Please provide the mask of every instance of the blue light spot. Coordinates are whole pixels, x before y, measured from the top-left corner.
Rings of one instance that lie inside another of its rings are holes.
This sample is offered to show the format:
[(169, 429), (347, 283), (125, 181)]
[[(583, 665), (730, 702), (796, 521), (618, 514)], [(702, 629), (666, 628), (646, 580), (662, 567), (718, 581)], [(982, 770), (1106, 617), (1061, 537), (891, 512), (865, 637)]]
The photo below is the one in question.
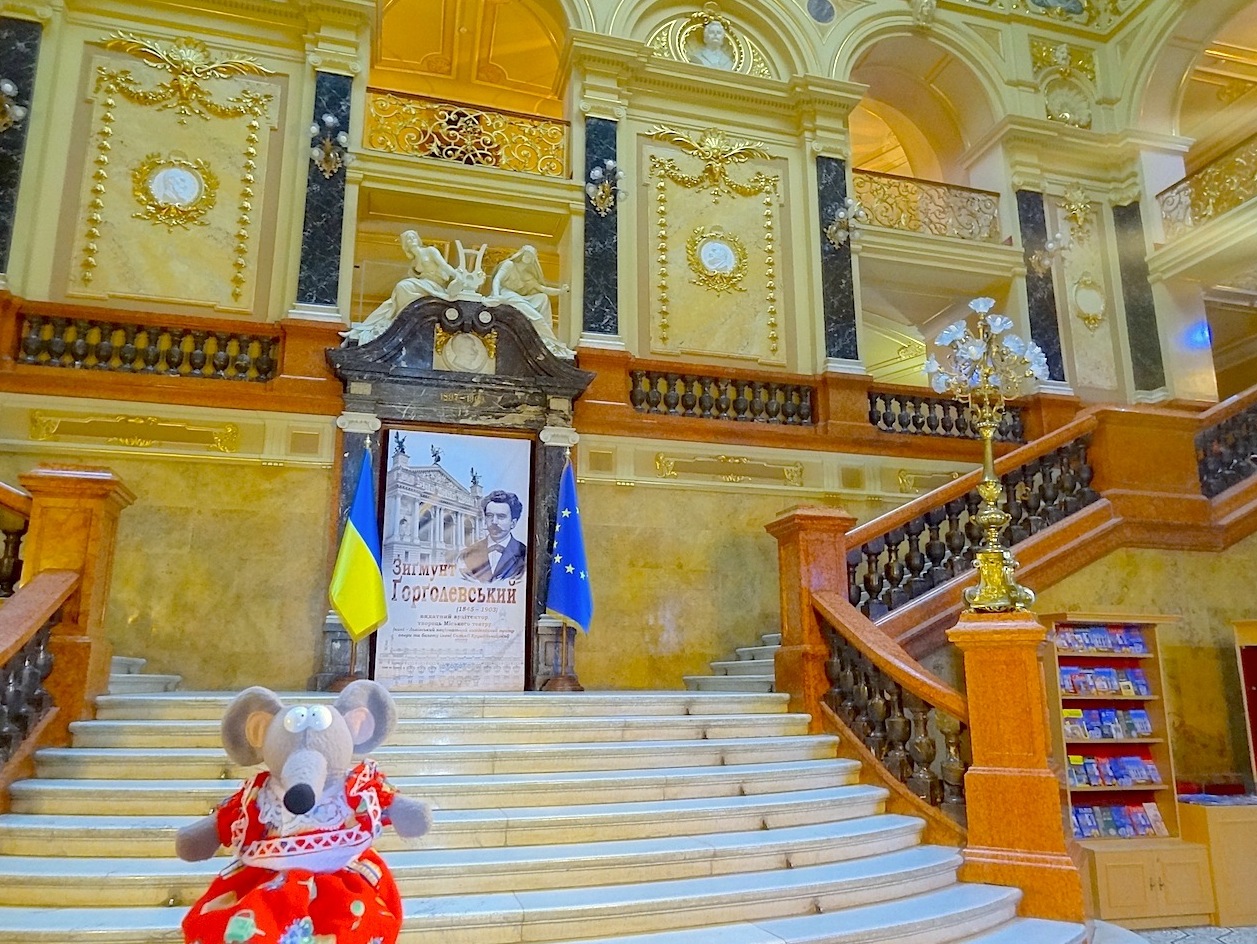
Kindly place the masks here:
[(1212, 334), (1208, 321), (1200, 321), (1189, 327), (1185, 334), (1184, 343), (1188, 348), (1197, 349), (1207, 349), (1211, 347), (1212, 341)]

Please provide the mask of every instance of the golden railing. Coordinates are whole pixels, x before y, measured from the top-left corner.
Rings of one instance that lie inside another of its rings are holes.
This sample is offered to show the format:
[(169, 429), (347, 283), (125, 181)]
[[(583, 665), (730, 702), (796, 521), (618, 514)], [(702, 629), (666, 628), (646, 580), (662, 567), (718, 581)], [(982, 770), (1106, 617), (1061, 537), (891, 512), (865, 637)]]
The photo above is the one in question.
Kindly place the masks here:
[(999, 193), (990, 192), (918, 179), (867, 171), (853, 171), (854, 196), (864, 209), (873, 225), (895, 229), (982, 242), (1000, 242), (1002, 238), (999, 217)]
[(475, 107), (467, 104), (379, 90), (368, 90), (364, 146), (373, 150), (424, 157), (551, 177), (567, 176), (568, 123), (531, 115)]
[(1194, 227), (1241, 205), (1257, 194), (1257, 135), (1254, 135), (1197, 171), (1158, 194), (1157, 199), (1162, 215), (1164, 232), (1167, 239), (1174, 239)]

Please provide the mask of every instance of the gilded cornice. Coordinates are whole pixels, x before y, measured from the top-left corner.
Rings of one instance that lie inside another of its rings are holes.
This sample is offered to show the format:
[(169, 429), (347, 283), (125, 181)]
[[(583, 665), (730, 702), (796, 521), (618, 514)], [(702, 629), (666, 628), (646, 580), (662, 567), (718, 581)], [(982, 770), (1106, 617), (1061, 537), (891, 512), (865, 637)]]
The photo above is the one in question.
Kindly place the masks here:
[(1083, 0), (1085, 13), (1073, 15), (1046, 9), (1035, 9), (1030, 0), (938, 0), (938, 11), (950, 10), (1009, 25), (1018, 31), (1028, 27), (1057, 34), (1060, 38), (1085, 37), (1094, 40), (1108, 41), (1137, 21), (1140, 13), (1155, 0)]

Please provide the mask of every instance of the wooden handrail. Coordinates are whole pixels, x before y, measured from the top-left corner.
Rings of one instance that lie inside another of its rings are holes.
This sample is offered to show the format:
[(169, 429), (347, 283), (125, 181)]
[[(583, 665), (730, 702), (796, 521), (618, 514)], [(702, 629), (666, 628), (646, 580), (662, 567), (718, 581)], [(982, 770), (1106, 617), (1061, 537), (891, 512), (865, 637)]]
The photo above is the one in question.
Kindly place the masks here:
[[(932, 673), (918, 662), (899, 644), (837, 593), (822, 591), (812, 594), (813, 606), (830, 626), (874, 664), (883, 673), (903, 688), (934, 707), (945, 712), (963, 723), (968, 723), (968, 706), (964, 696)], [(842, 631), (853, 624), (858, 625), (859, 631)]]
[(1201, 429), (1207, 429), (1216, 425), (1257, 405), (1257, 385), (1223, 401), (1198, 414)]
[[(847, 534), (847, 546), (852, 547), (868, 542), (906, 524), (924, 513), (968, 494), (974, 490), (982, 478), (982, 469), (977, 469), (922, 495), (890, 512), (868, 521)], [(1088, 413), (1059, 428), (996, 459), (995, 467), (997, 476), (1013, 470), (1033, 460), (1096, 430), (1098, 423), (1094, 415)]]
[(39, 574), (21, 588), (0, 607), (0, 667), (8, 662), (53, 616), (78, 588), (80, 576), (76, 571), (50, 570)]
[(31, 496), (20, 488), (16, 488), (0, 481), (0, 508), (26, 519), (29, 519), (31, 512)]

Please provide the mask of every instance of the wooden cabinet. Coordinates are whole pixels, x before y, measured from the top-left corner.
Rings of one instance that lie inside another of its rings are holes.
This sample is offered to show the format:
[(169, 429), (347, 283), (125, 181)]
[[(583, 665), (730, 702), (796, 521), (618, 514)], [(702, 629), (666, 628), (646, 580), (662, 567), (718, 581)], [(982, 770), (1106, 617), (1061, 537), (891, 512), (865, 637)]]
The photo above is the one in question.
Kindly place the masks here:
[(1128, 840), (1088, 840), (1080, 843), (1086, 857), (1090, 897), (1095, 916), (1134, 928), (1196, 925), (1209, 923), (1214, 912), (1208, 859), (1205, 847), (1177, 839), (1132, 839)]
[(1178, 617), (1096, 613), (1059, 613), (1040, 617), (1052, 629), (1044, 663), (1048, 686), (1054, 758), (1070, 802), (1070, 827), (1086, 854), (1090, 903), (1095, 917), (1143, 928), (1206, 923), (1214, 908), (1206, 847), (1179, 839), (1179, 818), (1157, 629)]
[(1208, 851), (1216, 903), (1213, 913), (1213, 922), (1226, 927), (1257, 925), (1257, 847), (1257, 806), (1211, 806), (1183, 803), (1180, 809), (1180, 820), (1183, 838), (1203, 845)]

